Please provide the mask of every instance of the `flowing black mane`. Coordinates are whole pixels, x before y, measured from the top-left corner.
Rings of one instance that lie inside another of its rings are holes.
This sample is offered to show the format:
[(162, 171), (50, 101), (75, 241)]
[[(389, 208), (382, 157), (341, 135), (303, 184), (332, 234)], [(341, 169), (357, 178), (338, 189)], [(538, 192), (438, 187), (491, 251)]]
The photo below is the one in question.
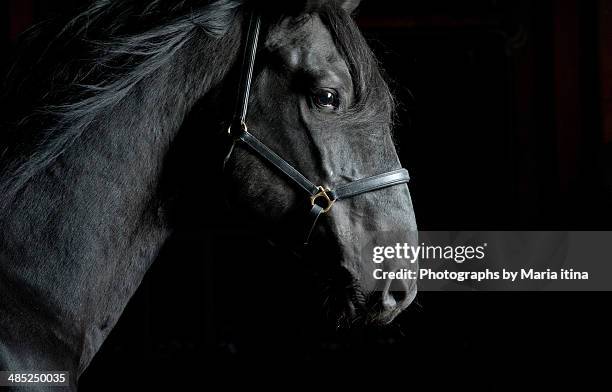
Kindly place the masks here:
[[(159, 68), (171, 62), (177, 52), (194, 38), (203, 36), (218, 39), (228, 33), (236, 21), (242, 2), (233, 0), (222, 0), (211, 2), (158, 0), (150, 2), (99, 0), (67, 22), (61, 20), (44, 23), (34, 28), (25, 35), (24, 53), (8, 75), (4, 97), (12, 115), (4, 124), (0, 137), (3, 147), (0, 151), (0, 194), (5, 203), (34, 175), (65, 150), (106, 111), (110, 110), (142, 83), (145, 89), (147, 78), (154, 77)], [(218, 54), (229, 58), (231, 48), (227, 46), (228, 54)], [(222, 74), (228, 70), (210, 70)]]

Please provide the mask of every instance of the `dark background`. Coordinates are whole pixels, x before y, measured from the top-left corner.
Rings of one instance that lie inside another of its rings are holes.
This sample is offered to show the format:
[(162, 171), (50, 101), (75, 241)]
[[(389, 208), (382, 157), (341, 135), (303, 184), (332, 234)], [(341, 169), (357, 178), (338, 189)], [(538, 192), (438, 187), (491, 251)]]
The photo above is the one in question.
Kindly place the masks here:
[[(612, 223), (612, 2), (601, 0), (439, 0), (381, 1), (365, 1), (358, 15), (359, 24), (383, 64), (399, 102), (397, 136), (401, 158), (413, 178), (410, 186), (421, 230), (480, 229), (610, 230)], [(82, 390), (106, 389), (120, 381), (151, 383), (144, 378), (154, 372), (165, 382), (172, 380), (167, 371), (187, 369), (203, 378), (228, 374), (225, 382), (234, 381), (253, 369), (263, 378), (276, 377), (287, 368), (311, 379), (328, 372), (353, 378), (377, 373), (406, 378), (407, 387), (418, 383), (494, 390), (552, 366), (556, 382), (574, 374), (581, 363), (609, 350), (611, 324), (608, 318), (610, 294), (594, 293), (422, 293), (395, 331), (346, 337), (318, 336), (315, 344), (293, 325), (267, 327), (264, 313), (247, 311), (249, 300), (229, 311), (211, 276), (212, 267), (193, 263), (193, 253), (183, 259), (156, 263), (103, 348), (81, 381)], [(77, 1), (10, 0), (2, 3), (3, 52), (8, 54), (19, 33), (32, 23), (75, 8)], [(216, 237), (202, 238), (201, 233), (174, 246), (190, 250), (197, 241), (202, 258), (209, 256)], [(241, 319), (231, 312), (245, 313)]]

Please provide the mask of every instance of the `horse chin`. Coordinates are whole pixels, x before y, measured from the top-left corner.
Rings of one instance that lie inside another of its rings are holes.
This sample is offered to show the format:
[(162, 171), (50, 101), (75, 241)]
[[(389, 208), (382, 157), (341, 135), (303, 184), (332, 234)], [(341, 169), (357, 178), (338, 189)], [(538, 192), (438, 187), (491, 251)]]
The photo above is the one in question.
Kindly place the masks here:
[(401, 310), (386, 312), (368, 311), (355, 306), (351, 301), (348, 301), (345, 309), (340, 311), (335, 312), (336, 317), (330, 322), (333, 322), (335, 329), (339, 331), (346, 330), (373, 329), (386, 327), (392, 324), (395, 319), (401, 312)]
[(330, 321), (334, 323), (334, 327), (338, 330), (361, 329), (370, 329), (383, 328), (392, 325), (395, 320), (406, 308), (395, 308), (391, 310), (384, 309), (380, 304), (380, 292), (375, 292), (366, 296), (357, 289), (353, 288), (346, 292), (342, 299), (337, 300), (343, 304), (333, 310), (329, 309), (327, 313), (336, 316)]
[(360, 321), (359, 325), (368, 328), (375, 327), (383, 327), (391, 325), (395, 320), (403, 311), (404, 309), (400, 308), (396, 308), (392, 310), (384, 310), (376, 308), (369, 308), (361, 311), (361, 314), (357, 317)]

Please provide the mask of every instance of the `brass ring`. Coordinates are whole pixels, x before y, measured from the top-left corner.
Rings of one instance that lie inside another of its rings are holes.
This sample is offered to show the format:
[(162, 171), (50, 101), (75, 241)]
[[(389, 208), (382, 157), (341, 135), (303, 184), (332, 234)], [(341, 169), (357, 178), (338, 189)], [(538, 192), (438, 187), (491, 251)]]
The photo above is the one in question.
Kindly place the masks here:
[(335, 201), (331, 199), (328, 193), (326, 193), (330, 190), (322, 186), (318, 186), (320, 187), (317, 187), (319, 191), (317, 194), (310, 196), (311, 206), (315, 207), (316, 201), (317, 199), (322, 198), (325, 200), (327, 204), (325, 208), (323, 209), (323, 213), (326, 213), (330, 211)]
[[(248, 132), (248, 128), (245, 122), (243, 121), (240, 122), (240, 127), (243, 132)], [(233, 136), (232, 133), (232, 124), (230, 124), (228, 128), (227, 132), (229, 136)]]

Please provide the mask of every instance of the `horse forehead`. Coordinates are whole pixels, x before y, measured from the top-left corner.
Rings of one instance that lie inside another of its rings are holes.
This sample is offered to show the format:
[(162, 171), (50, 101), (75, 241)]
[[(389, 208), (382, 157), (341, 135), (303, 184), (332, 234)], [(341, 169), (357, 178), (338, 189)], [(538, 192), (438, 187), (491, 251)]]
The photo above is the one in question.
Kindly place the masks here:
[(301, 21), (296, 21), (291, 18), (285, 18), (271, 33), (266, 43), (267, 49), (279, 55), (286, 67), (292, 70), (308, 70), (315, 71), (330, 68), (345, 68), (346, 66), (337, 49), (333, 39), (328, 29), (317, 15), (313, 14)]

